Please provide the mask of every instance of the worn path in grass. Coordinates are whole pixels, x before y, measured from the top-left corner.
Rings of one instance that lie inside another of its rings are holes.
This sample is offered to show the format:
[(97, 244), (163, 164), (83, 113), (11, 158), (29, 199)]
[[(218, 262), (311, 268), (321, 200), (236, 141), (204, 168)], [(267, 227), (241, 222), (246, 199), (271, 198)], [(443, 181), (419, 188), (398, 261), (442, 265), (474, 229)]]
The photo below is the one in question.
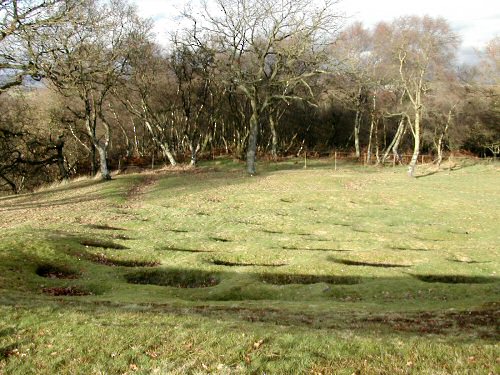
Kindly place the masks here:
[(494, 165), (473, 165), (454, 171), (444, 171), (414, 180), (407, 179), (402, 169), (363, 168), (341, 164), (337, 171), (328, 160), (312, 161), (307, 171), (293, 161), (262, 166), (260, 176), (247, 177), (239, 164), (222, 159), (195, 170), (173, 169), (118, 177), (107, 183), (84, 180), (23, 196), (0, 198), (0, 373), (28, 373), (81, 372), (238, 373), (498, 373), (499, 234), (500, 190), (499, 169)]

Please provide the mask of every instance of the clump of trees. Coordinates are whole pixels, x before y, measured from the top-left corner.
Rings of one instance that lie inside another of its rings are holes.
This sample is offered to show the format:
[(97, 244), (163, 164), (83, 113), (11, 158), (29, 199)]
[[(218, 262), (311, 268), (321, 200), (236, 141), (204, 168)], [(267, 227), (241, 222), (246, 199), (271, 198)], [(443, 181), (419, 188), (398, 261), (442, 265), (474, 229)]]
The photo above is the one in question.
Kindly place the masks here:
[[(110, 169), (129, 164), (164, 163), (175, 165), (180, 162), (195, 165), (199, 158), (227, 154), (246, 160), (248, 174), (256, 174), (256, 156), (268, 155), (274, 159), (306, 149), (320, 152), (342, 150), (367, 163), (384, 164), (389, 161), (408, 164), (408, 174), (413, 177), (420, 153), (432, 154), (439, 166), (447, 152), (464, 149), (481, 156), (498, 153), (500, 137), (499, 82), (499, 38), (494, 38), (481, 54), (480, 62), (473, 66), (460, 66), (455, 58), (461, 41), (442, 18), (407, 16), (369, 29), (358, 23), (344, 27), (342, 18), (335, 14), (335, 0), (312, 6), (305, 0), (276, 2), (269, 0), (212, 0), (197, 11), (184, 14), (191, 26), (172, 34), (168, 50), (157, 44), (151, 31), (152, 21), (139, 18), (134, 7), (125, 0), (0, 0), (0, 189), (17, 193), (43, 183), (88, 173), (110, 179)], [(411, 160), (404, 160), (403, 153), (411, 153)]]

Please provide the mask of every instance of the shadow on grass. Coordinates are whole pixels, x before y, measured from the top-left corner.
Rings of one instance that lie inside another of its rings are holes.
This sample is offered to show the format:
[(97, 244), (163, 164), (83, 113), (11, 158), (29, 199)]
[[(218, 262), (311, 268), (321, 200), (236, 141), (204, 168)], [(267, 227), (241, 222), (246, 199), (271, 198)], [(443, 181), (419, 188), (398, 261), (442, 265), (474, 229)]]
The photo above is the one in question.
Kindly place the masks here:
[(469, 168), (474, 166), (477, 164), (473, 163), (471, 164), (461, 165), (457, 165), (450, 168), (439, 168), (439, 169), (427, 172), (427, 173), (416, 176), (417, 179), (420, 178), (428, 177), (439, 173), (451, 172), (460, 170), (465, 168)]

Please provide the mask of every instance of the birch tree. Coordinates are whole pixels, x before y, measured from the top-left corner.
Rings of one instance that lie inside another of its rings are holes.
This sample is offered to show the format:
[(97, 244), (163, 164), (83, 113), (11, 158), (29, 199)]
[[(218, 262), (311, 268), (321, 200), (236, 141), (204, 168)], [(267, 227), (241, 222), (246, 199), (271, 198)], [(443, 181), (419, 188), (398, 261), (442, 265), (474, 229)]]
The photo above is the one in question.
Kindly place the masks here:
[(430, 83), (435, 80), (449, 68), (453, 62), (455, 53), (459, 43), (459, 39), (452, 31), (446, 20), (441, 18), (421, 17), (412, 16), (397, 19), (391, 25), (391, 38), (389, 42), (392, 48), (393, 57), (395, 61), (399, 75), (399, 81), (409, 103), (408, 111), (405, 115), (414, 138), (413, 153), (408, 169), (408, 175), (414, 178), (417, 161), (420, 152), (422, 129), (422, 119), (425, 102), (425, 96), (430, 87)]

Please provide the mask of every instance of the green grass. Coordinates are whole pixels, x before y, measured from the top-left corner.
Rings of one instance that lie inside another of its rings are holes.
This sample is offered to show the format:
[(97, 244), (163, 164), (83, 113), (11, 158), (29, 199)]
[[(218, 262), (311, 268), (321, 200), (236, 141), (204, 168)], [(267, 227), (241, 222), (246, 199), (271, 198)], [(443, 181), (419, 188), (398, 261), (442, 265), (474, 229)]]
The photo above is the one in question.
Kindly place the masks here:
[(331, 160), (309, 160), (307, 170), (299, 159), (259, 165), (259, 176), (247, 177), (240, 163), (222, 159), (202, 164), (197, 170), (168, 170), (142, 174), (119, 176), (107, 183), (83, 180), (17, 197), (0, 197), (0, 373), (111, 373), (236, 374), (240, 373), (391, 374), (484, 374), (500, 372), (499, 336), (499, 261), (500, 177), (498, 165), (478, 164), (408, 180), (402, 168), (370, 168), (340, 163), (336, 171)]

